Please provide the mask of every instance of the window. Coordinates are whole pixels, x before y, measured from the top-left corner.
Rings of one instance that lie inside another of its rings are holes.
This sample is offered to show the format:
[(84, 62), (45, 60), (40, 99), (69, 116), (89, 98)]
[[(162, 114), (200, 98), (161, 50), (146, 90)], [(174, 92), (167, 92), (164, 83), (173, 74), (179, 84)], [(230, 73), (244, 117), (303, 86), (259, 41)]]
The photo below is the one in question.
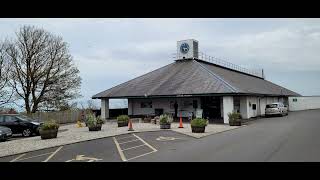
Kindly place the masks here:
[(256, 104), (252, 104), (252, 109), (255, 110), (256, 110)]
[(265, 106), (267, 107), (265, 108), (277, 108), (277, 104), (269, 104)]
[(5, 116), (5, 122), (15, 122), (16, 120), (16, 118), (12, 116)]
[(174, 101), (170, 101), (170, 109), (174, 109), (174, 106), (175, 102)]
[(152, 101), (148, 101), (146, 102), (141, 102), (141, 108), (152, 108)]
[(192, 102), (193, 106), (193, 108), (197, 109), (198, 108), (198, 104), (197, 100), (193, 100), (193, 104)]
[(297, 102), (297, 98), (293, 98), (293, 102)]
[(0, 122), (4, 122), (4, 116), (0, 116)]

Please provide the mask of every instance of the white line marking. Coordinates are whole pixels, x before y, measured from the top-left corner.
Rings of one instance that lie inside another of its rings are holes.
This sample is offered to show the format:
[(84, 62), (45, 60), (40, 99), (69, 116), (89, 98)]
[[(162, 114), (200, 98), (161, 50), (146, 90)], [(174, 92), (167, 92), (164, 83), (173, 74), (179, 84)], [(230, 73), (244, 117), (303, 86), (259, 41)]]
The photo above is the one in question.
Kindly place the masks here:
[(52, 153), (46, 160), (42, 161), (43, 162), (47, 162), (59, 151), (60, 151), (63, 146), (60, 146), (57, 150)]
[(134, 136), (124, 136), (126, 137), (117, 138), (117, 140), (120, 140), (133, 137)]
[(20, 155), (14, 159), (9, 162), (15, 162), (16, 161), (23, 156), (27, 154), (22, 154)]
[(132, 142), (139, 141), (139, 139), (134, 139), (136, 140), (132, 140), (120, 143), (118, 144), (123, 144)]
[(136, 156), (128, 159), (128, 161), (134, 159), (147, 155), (155, 152), (156, 151), (152, 151), (141, 155)]
[(53, 153), (54, 152), (48, 152), (50, 153), (46, 153), (38, 155), (33, 156), (20, 159), (18, 160), (20, 161), (33, 158), (42, 156)]
[(114, 136), (113, 139), (115, 143), (120, 156), (123, 161), (127, 161), (127, 160), (123, 152), (122, 151), (120, 146), (118, 142)]
[(145, 144), (141, 144), (143, 145), (140, 145), (128, 148), (121, 150), (124, 151), (137, 148), (143, 146), (145, 146)]
[(132, 135), (134, 136), (140, 140), (144, 143), (155, 152), (158, 150), (156, 149), (146, 142), (141, 138), (138, 136), (134, 134)]

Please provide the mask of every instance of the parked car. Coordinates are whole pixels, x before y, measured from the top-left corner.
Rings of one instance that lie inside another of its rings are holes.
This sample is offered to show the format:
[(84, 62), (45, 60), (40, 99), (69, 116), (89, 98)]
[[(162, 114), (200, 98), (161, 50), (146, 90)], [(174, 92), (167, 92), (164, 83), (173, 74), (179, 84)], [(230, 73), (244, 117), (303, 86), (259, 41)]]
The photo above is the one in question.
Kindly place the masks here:
[(0, 114), (0, 126), (4, 126), (10, 128), (13, 134), (21, 134), (26, 137), (30, 136), (34, 134), (39, 135), (39, 129), (40, 123), (34, 121), (36, 120), (29, 118), (29, 117), (17, 114)]
[(0, 141), (5, 141), (10, 138), (12, 137), (12, 133), (11, 129), (3, 126), (0, 126)]
[(265, 110), (265, 116), (279, 115), (281, 116), (288, 115), (288, 110), (287, 106), (280, 102), (276, 102), (278, 103), (267, 104)]

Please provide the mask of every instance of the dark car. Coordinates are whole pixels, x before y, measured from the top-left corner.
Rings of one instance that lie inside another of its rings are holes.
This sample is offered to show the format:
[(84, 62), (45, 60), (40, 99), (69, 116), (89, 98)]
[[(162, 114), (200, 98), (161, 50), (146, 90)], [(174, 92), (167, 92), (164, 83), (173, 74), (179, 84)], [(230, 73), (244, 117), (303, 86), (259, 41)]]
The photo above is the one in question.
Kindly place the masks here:
[(17, 114), (1, 114), (0, 117), (0, 126), (4, 126), (10, 128), (13, 134), (21, 134), (24, 136), (30, 136), (34, 134), (39, 135), (39, 129), (40, 123), (34, 121), (36, 120), (29, 118), (29, 117)]
[(12, 138), (12, 133), (11, 129), (3, 126), (0, 126), (0, 141), (4, 141), (10, 138), (11, 136)]

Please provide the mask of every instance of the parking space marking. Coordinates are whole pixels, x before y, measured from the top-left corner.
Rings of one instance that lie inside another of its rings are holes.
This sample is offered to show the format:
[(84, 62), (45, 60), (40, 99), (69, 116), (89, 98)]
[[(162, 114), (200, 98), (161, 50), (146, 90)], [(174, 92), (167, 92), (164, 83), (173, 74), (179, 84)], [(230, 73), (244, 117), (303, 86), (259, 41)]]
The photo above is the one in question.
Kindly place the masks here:
[(134, 134), (132, 135), (134, 136), (144, 143), (145, 144), (155, 152), (158, 151), (156, 149), (146, 142), (141, 138), (138, 136)]
[[(137, 138), (136, 139), (120, 143), (119, 143), (117, 138), (113, 137), (113, 139), (115, 143), (120, 156), (122, 160), (123, 161), (127, 161), (141, 157), (152, 153), (156, 152), (157, 150), (141, 138), (138, 136), (134, 134), (131, 134), (134, 136), (126, 136), (126, 138), (133, 137)], [(132, 150), (144, 146), (146, 146), (150, 148), (151, 150), (151, 152), (144, 153), (131, 158), (127, 159), (124, 153), (124, 151)], [(131, 143), (129, 142), (134, 142), (137, 141), (141, 141), (143, 144), (130, 147), (123, 149), (122, 149), (120, 145), (122, 144)], [(119, 138), (122, 139), (124, 138)]]
[(20, 155), (14, 159), (9, 162), (13, 162), (17, 161), (17, 160), (27, 154), (22, 154)]
[(63, 146), (60, 146), (57, 150), (52, 153), (46, 160), (42, 161), (43, 162), (48, 162), (57, 152), (61, 150)]
[(17, 161), (21, 161), (34, 158), (37, 157), (39, 157), (53, 153), (54, 152), (48, 152), (50, 153), (46, 153), (38, 155), (33, 156), (20, 159)]
[(121, 158), (123, 161), (127, 161), (127, 160), (122, 150), (121, 149), (121, 148), (118, 142), (115, 137), (113, 137), (114, 143), (115, 141), (116, 146)]
[(120, 143), (118, 144), (124, 144), (132, 142), (139, 141), (139, 139), (136, 139), (132, 140)]
[(145, 144), (141, 144), (143, 145), (140, 145), (128, 148), (121, 150), (124, 151), (137, 148), (143, 146), (145, 146)]
[(150, 151), (152, 152), (145, 153), (131, 158), (127, 159), (128, 161), (134, 159), (147, 155), (155, 152), (156, 151)]
[(86, 162), (91, 162), (100, 161), (104, 159), (100, 159), (92, 157), (87, 157), (84, 155), (77, 155), (75, 159), (73, 159), (65, 161), (66, 162), (78, 161), (82, 161), (87, 160)]
[(126, 137), (117, 138), (117, 140), (120, 140), (128, 138), (132, 138), (132, 136), (124, 136)]
[(158, 136), (160, 137), (155, 140), (162, 141), (171, 141), (179, 139), (182, 139), (180, 138), (172, 137), (168, 137)]

